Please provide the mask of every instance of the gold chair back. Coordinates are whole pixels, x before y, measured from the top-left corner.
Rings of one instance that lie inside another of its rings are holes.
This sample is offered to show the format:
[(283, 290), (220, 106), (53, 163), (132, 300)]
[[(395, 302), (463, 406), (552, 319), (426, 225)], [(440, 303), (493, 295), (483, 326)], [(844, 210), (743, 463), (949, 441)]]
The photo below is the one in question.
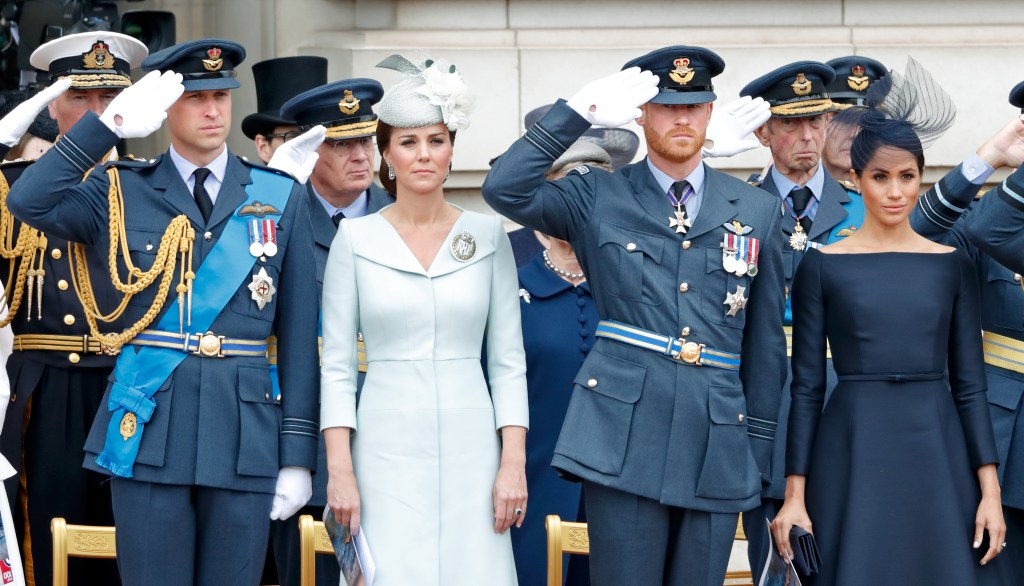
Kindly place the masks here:
[(68, 557), (116, 559), (115, 528), (110, 526), (91, 526), (67, 524), (64, 518), (56, 517), (51, 520), (51, 527), (53, 551), (53, 586), (66, 586), (68, 581)]
[(563, 553), (589, 555), (589, 535), (586, 523), (568, 522), (563, 522), (558, 515), (550, 515), (546, 516), (548, 586), (562, 586)]
[(299, 519), (300, 543), (300, 586), (315, 586), (315, 555), (320, 554), (334, 554), (334, 549), (323, 522), (314, 520), (311, 515), (301, 515)]

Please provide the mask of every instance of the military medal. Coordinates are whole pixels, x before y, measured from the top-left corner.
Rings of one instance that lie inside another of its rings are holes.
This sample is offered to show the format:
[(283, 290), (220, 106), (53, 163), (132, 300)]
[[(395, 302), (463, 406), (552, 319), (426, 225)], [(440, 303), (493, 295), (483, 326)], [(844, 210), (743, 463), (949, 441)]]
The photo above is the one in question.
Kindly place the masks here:
[(248, 224), (248, 231), (250, 244), (249, 249), (250, 254), (254, 257), (259, 257), (263, 255), (264, 251), (261, 232), (261, 225), (260, 220), (250, 220)]
[(450, 246), (450, 250), (453, 257), (457, 260), (464, 262), (470, 260), (475, 256), (477, 248), (475, 238), (470, 234), (466, 232), (461, 232), (452, 239)]
[(740, 310), (745, 308), (748, 299), (744, 295), (745, 287), (737, 285), (735, 293), (728, 293), (723, 304), (728, 305), (729, 309), (727, 312), (727, 316), (736, 316)]
[(248, 287), (251, 292), (251, 298), (256, 302), (259, 309), (263, 310), (267, 303), (271, 302), (273, 294), (277, 292), (272, 279), (267, 272), (265, 267), (261, 267), (259, 273), (252, 276), (252, 280)]
[(278, 250), (276, 232), (276, 222), (271, 219), (253, 219), (248, 222), (249, 240), (250, 240), (249, 251), (252, 256), (265, 260), (265, 257), (272, 257), (277, 254)]
[(264, 239), (263, 247), (264, 255), (268, 257), (272, 257), (276, 255), (278, 250), (276, 231), (276, 221), (267, 219), (269, 220), (262, 220), (264, 227), (263, 233)]
[(137, 418), (134, 412), (126, 412), (122, 418), (119, 428), (120, 433), (125, 441), (134, 436), (137, 430)]
[(746, 259), (747, 263), (747, 275), (751, 277), (757, 276), (758, 268), (758, 262), (760, 247), (760, 240), (753, 238), (749, 238), (749, 251)]
[(724, 234), (722, 245), (723, 250), (722, 265), (724, 270), (729, 273), (734, 273), (737, 265), (737, 256), (738, 250), (733, 239), (736, 235), (728, 234)]
[(794, 251), (803, 251), (806, 249), (808, 241), (808, 237), (799, 223), (797, 223), (794, 228), (793, 234), (789, 237), (789, 244)]
[(677, 199), (672, 189), (666, 194), (671, 204), (675, 206), (675, 210), (673, 216), (669, 217), (669, 228), (675, 228), (676, 234), (686, 234), (688, 229), (692, 226), (692, 220), (687, 216), (684, 205), (695, 193), (692, 187), (687, 182), (685, 189), (681, 196)]

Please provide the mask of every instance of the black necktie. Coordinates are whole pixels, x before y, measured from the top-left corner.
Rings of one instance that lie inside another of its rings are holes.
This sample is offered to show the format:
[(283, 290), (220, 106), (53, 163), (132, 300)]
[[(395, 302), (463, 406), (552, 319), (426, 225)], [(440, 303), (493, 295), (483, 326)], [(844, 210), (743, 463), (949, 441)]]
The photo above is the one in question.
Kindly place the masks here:
[(211, 172), (208, 168), (197, 168), (194, 172), (195, 183), (193, 193), (196, 203), (205, 222), (209, 220), (213, 207), (212, 199), (206, 189), (204, 184)]
[[(794, 214), (799, 218), (805, 211), (813, 195), (811, 190), (807, 187), (793, 189), (790, 194)], [(803, 217), (798, 220), (801, 226), (805, 231), (809, 230), (810, 225), (812, 221), (810, 217)]]
[(340, 221), (346, 217), (343, 212), (344, 211), (336, 211), (332, 217), (333, 224), (337, 227), (340, 225)]

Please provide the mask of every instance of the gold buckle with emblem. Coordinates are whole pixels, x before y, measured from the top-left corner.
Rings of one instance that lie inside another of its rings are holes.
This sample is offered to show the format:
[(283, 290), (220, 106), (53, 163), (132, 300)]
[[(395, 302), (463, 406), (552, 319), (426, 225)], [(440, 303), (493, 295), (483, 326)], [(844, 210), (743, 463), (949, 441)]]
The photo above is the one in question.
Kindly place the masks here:
[[(212, 331), (208, 331), (204, 334), (193, 334), (197, 339), (196, 348), (192, 353), (199, 356), (223, 358), (222, 347), (224, 336), (214, 334)], [(188, 343), (188, 339), (186, 339), (186, 346)]]
[(681, 346), (679, 351), (673, 353), (672, 356), (675, 359), (691, 365), (698, 366), (702, 366), (702, 355), (705, 345), (692, 342), (686, 342), (685, 339), (679, 339)]

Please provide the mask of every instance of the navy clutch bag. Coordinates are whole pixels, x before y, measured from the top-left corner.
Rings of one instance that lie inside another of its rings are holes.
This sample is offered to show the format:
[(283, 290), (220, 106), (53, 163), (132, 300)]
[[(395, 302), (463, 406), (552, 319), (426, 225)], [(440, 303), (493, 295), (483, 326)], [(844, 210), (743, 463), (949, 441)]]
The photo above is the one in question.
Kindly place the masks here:
[(794, 525), (790, 531), (790, 543), (793, 551), (794, 557), (792, 561), (797, 571), (806, 576), (817, 574), (821, 565), (821, 557), (814, 538), (812, 534), (798, 526)]

